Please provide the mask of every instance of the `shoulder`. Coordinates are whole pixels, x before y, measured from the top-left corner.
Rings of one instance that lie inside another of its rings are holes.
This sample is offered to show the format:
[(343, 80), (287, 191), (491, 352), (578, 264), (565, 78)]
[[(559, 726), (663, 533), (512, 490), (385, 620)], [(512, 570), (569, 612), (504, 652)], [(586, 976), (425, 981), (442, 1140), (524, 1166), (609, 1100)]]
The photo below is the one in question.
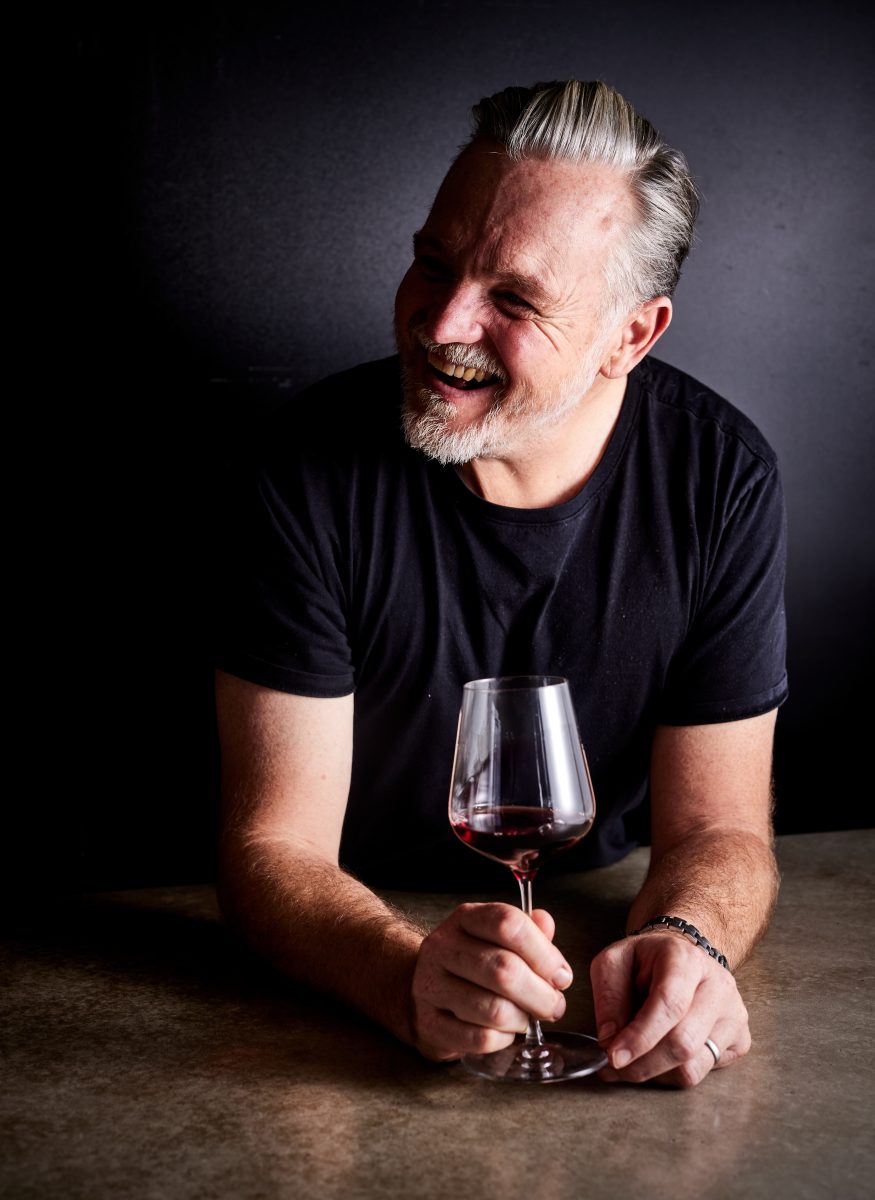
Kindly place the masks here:
[(707, 456), (713, 453), (728, 454), (750, 461), (751, 466), (758, 465), (761, 471), (774, 472), (777, 466), (777, 457), (773, 448), (753, 421), (732, 403), (692, 376), (658, 359), (648, 357), (635, 369), (643, 405), (645, 421), (650, 421), (668, 437), (678, 437)]

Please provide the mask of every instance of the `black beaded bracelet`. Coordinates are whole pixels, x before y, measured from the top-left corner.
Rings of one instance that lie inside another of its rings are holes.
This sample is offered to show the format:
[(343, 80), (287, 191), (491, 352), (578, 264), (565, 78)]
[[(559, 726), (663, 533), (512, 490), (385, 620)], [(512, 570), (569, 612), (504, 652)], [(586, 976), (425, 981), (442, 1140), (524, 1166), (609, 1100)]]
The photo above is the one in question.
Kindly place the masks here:
[(702, 948), (724, 968), (730, 970), (728, 962), (725, 956), (717, 951), (703, 935), (691, 924), (680, 918), (672, 916), (658, 916), (648, 921), (639, 929), (631, 931), (627, 936), (635, 936), (649, 929), (656, 928), (661, 926), (676, 929), (690, 938), (694, 943)]

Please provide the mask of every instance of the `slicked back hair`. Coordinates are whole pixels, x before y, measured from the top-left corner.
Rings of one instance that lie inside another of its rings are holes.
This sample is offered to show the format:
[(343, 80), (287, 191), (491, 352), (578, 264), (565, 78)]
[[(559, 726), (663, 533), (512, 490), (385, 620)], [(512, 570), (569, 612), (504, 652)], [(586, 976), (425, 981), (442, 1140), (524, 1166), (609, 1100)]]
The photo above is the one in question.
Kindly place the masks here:
[(613, 312), (627, 311), (657, 296), (672, 296), (691, 243), (700, 201), (683, 155), (663, 141), (655, 129), (621, 94), (601, 81), (570, 80), (536, 84), (529, 88), (511, 87), (484, 99), (473, 107), (474, 129), (469, 143), (484, 139), (500, 143), (510, 159), (558, 159), (611, 166), (626, 178), (638, 215), (637, 222), (628, 227), (618, 249), (609, 258), (605, 271), (608, 293), (606, 308)]

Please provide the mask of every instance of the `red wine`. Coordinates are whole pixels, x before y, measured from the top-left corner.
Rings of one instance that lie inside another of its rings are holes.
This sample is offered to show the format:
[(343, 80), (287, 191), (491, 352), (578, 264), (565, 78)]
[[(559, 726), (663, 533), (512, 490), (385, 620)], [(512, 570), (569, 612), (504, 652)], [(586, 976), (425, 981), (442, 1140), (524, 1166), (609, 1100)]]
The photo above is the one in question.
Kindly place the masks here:
[(549, 858), (579, 841), (589, 830), (592, 824), (592, 817), (581, 820), (566, 820), (549, 808), (516, 806), (508, 806), (479, 810), (466, 814), (452, 826), (457, 836), (467, 845), (488, 857), (510, 866), (514, 873), (531, 874)]

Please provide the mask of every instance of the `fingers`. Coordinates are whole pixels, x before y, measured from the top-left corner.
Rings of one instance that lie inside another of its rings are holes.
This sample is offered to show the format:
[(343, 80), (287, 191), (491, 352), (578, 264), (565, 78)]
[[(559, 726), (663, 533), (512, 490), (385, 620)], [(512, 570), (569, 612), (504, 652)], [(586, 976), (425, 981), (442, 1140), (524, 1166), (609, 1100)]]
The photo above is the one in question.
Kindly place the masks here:
[[(606, 1044), (611, 1066), (600, 1074), (606, 1082), (641, 1082), (652, 1080), (679, 1086), (695, 1086), (715, 1067), (715, 1059), (705, 1042), (710, 1037), (721, 1050), (720, 1067), (726, 1066), (749, 1051), (750, 1039), (747, 1013), (732, 976), (697, 948), (674, 936), (661, 934), (627, 940), (609, 949), (604, 962), (594, 965), (594, 979), (611, 999), (613, 1013), (621, 1011), (616, 996), (623, 980), (646, 991), (646, 998), (638, 1011)], [(600, 1032), (604, 1025), (604, 1012), (597, 1007)]]
[(667, 1068), (665, 1058), (659, 1053), (647, 1054), (622, 1071), (608, 1067), (599, 1074), (604, 1082), (614, 1083), (618, 1082), (637, 1083), (650, 1081), (662, 1085), (687, 1088), (698, 1085), (712, 1070), (725, 1068), (748, 1052), (751, 1044), (749, 1032), (746, 1028), (740, 1033), (731, 1021), (719, 1020), (709, 1036), (720, 1049), (719, 1064), (703, 1039), (701, 1045), (691, 1048), (688, 1055), (671, 1067)]
[[(696, 1049), (702, 1046), (711, 1026), (710, 1022), (705, 1026), (705, 1018), (693, 1019), (690, 1012), (696, 991), (702, 982), (700, 963), (689, 960), (678, 939), (670, 935), (662, 935), (662, 942), (667, 943), (670, 936), (674, 946), (664, 945), (662, 954), (655, 956), (648, 966), (648, 994), (638, 1012), (611, 1045), (609, 1054), (613, 1067), (621, 1068), (645, 1055), (660, 1045), (664, 1056), (670, 1058), (676, 1053), (676, 1061), (683, 1061)], [(703, 1029), (699, 1037), (699, 1023)]]
[(555, 935), (555, 922), (550, 913), (545, 910), (539, 909), (534, 909), (531, 914), (531, 919), (548, 939), (551, 943)]
[(527, 1013), (515, 1003), (485, 988), (480, 987), (446, 973), (432, 994), (435, 1007), (442, 1011), (452, 1013), (458, 1020), (473, 1026), (487, 1028), (511, 1035), (526, 1031), (528, 1018)]
[(435, 1009), (428, 1012), (424, 1017), (420, 1034), (419, 1049), (424, 1056), (435, 1061), (445, 1062), (459, 1058), (464, 1054), (479, 1054), (490, 1053), (504, 1048), (514, 1041), (515, 1035), (463, 1022), (450, 1013)]
[[(488, 944), (493, 951), (489, 968), (501, 972), (506, 966), (513, 977), (519, 972), (516, 964), (510, 961), (507, 952), (524, 963), (539, 982), (553, 989), (563, 989), (569, 987), (573, 977), (567, 962), (534, 920), (529, 918), (520, 910), (504, 904), (466, 904), (457, 909), (455, 915), (462, 930), (467, 934)], [(488, 982), (481, 978), (480, 963), (473, 966), (477, 974), (475, 982)], [(552, 919), (545, 913), (539, 912), (538, 920), (543, 922), (545, 918), (552, 924)], [(497, 957), (493, 950), (498, 947)]]
[(557, 1020), (566, 1011), (562, 989), (570, 984), (572, 977), (569, 966), (551, 940), (555, 929), (551, 916), (540, 909), (530, 917), (507, 904), (469, 904), (461, 906), (422, 943), (414, 974), (412, 992), (414, 1026), (422, 1053), (438, 1058), (458, 1057), (461, 1053), (501, 1048), (526, 1028), (528, 1013), (544, 1021)]
[(714, 1059), (707, 1047), (703, 1045), (694, 1056), (675, 1068), (650, 1075), (644, 1058), (625, 1070), (620, 1071), (609, 1067), (600, 1072), (600, 1078), (606, 1083), (636, 1083), (651, 1082), (670, 1087), (692, 1087), (701, 1082), (714, 1066)]
[(596, 1028), (599, 1041), (605, 1045), (628, 1024), (632, 1014), (632, 998), (634, 987), (632, 973), (635, 962), (634, 947), (630, 938), (609, 946), (592, 961), (590, 971), (596, 1019)]

